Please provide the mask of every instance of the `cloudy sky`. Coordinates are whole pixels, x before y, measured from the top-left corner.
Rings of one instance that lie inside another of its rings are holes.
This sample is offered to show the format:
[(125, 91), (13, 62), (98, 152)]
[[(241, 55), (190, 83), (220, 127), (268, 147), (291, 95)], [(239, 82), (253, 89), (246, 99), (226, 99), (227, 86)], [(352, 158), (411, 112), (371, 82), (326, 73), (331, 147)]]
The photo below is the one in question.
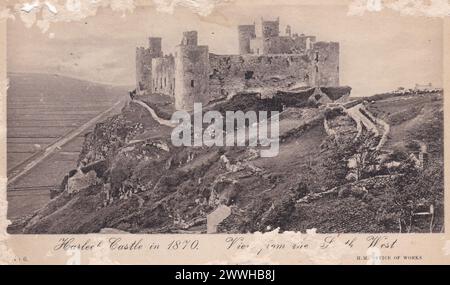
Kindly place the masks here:
[(158, 12), (152, 7), (140, 7), (135, 9), (133, 13), (114, 12), (106, 8), (100, 9), (96, 16), (89, 17), (79, 22), (59, 22), (50, 26), (49, 30), (45, 33), (35, 26), (27, 29), (20, 19), (8, 21), (8, 71), (13, 72), (24, 72), (55, 73), (100, 82), (122, 85), (132, 85), (135, 81), (135, 46), (147, 46), (147, 36), (159, 36), (163, 38), (163, 48), (166, 53), (173, 52), (173, 47), (180, 42), (182, 32), (186, 30), (199, 30), (199, 43), (209, 45), (210, 52), (222, 54), (234, 54), (238, 51), (237, 24), (259, 22), (262, 17), (269, 19), (280, 17), (282, 33), (288, 23), (294, 32), (316, 35), (319, 40), (340, 42), (341, 54), (340, 60), (341, 84), (352, 86), (354, 96), (363, 96), (394, 89), (400, 86), (413, 87), (415, 83), (432, 83), (437, 86), (442, 86), (442, 24), (440, 19), (415, 16), (402, 16), (396, 12), (384, 10), (380, 13), (367, 13), (363, 16), (347, 16), (347, 6), (253, 6), (243, 5), (225, 5), (216, 9), (207, 17), (200, 16), (185, 8), (176, 8), (173, 14)]

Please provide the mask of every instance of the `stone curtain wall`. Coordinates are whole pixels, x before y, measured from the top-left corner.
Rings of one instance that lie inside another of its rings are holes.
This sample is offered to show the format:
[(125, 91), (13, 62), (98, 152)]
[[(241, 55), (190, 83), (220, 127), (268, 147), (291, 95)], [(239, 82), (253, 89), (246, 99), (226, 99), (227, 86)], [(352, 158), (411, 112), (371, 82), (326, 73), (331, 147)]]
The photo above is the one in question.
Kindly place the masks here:
[(222, 98), (242, 92), (257, 92), (263, 96), (272, 95), (278, 91), (307, 86), (312, 87), (322, 87), (339, 86), (339, 43), (329, 42), (316, 42), (316, 36), (292, 34), (290, 27), (286, 27), (286, 36), (280, 36), (279, 18), (275, 21), (261, 21), (262, 32), (260, 37), (256, 37), (255, 25), (238, 25), (239, 47), (240, 55), (223, 55), (209, 54), (208, 46), (198, 46), (198, 31), (189, 31), (183, 32), (183, 37), (174, 56), (163, 56), (161, 45), (162, 39), (157, 37), (149, 37), (149, 48), (138, 48), (136, 54), (136, 77), (138, 94), (150, 94), (154, 93), (174, 96), (176, 109), (190, 110), (195, 102), (207, 103)]
[(139, 46), (136, 50), (136, 87), (138, 94), (146, 90), (149, 90), (151, 86), (150, 80), (151, 78), (151, 52), (147, 49)]
[(139, 47), (136, 50), (136, 89), (139, 95), (145, 92), (151, 92), (152, 88), (152, 59), (162, 57), (163, 55), (161, 48), (162, 44), (162, 39), (159, 37), (149, 37), (149, 48)]
[(284, 54), (259, 56), (257, 55), (223, 55), (209, 54), (209, 61), (210, 66), (209, 77), (209, 82), (210, 86), (209, 91), (211, 99), (230, 95), (230, 94), (248, 90), (254, 90), (260, 88), (270, 87), (281, 88), (292, 86), (297, 83), (305, 83), (305, 85), (311, 85), (313, 76), (310, 72), (311, 59), (306, 55), (290, 55)]
[[(240, 92), (251, 91), (261, 92), (275, 90), (286, 89), (295, 85), (316, 86), (326, 87), (339, 86), (339, 43), (316, 42), (311, 50), (303, 54), (241, 55), (224, 55), (208, 54), (208, 46), (186, 45), (180, 45), (177, 49), (176, 57), (167, 56), (153, 59), (143, 51), (143, 63), (136, 65), (142, 75), (140, 80), (144, 81), (144, 87), (151, 87), (151, 93), (159, 93), (175, 97), (176, 109), (191, 109), (194, 102), (201, 102), (205, 104), (216, 99), (226, 97)], [(152, 64), (149, 72), (144, 60), (149, 60)], [(150, 78), (146, 82), (144, 78)]]
[(250, 44), (251, 40), (255, 38), (256, 36), (255, 25), (240, 25), (239, 27), (238, 25), (239, 45), (239, 54), (247, 54), (251, 53), (251, 49)]
[(309, 36), (296, 36), (292, 37), (288, 36), (280, 36), (282, 37), (277, 37), (264, 40), (265, 45), (265, 49), (264, 49), (267, 54), (301, 54), (306, 52), (306, 50), (310, 49), (315, 40), (315, 37)]
[(174, 96), (175, 92), (175, 64), (173, 56), (167, 56), (163, 57), (157, 58), (152, 59), (152, 93), (159, 93), (171, 96)]
[(314, 63), (311, 67), (313, 69), (309, 72), (316, 75), (314, 81), (316, 86), (326, 87), (333, 86), (339, 86), (339, 43), (335, 42), (315, 42), (312, 49), (308, 52)]

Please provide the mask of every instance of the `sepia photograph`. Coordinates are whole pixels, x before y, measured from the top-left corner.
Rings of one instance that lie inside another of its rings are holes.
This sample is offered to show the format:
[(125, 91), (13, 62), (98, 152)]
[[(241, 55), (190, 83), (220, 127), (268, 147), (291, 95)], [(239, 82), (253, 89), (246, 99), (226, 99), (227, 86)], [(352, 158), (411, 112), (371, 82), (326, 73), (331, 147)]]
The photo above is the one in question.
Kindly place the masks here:
[[(7, 22), (7, 191), (8, 234), (244, 234), (272, 232), (289, 232), (329, 234), (375, 234), (444, 233), (444, 174), (443, 19), (423, 16), (405, 16), (387, 9), (379, 13), (352, 14), (347, 5), (269, 5), (265, 2), (239, 1), (231, 5), (218, 6), (207, 16), (198, 15), (188, 7), (179, 6), (168, 13), (153, 5), (135, 7), (133, 11), (118, 11), (98, 6), (95, 15), (76, 21), (52, 21), (54, 6), (40, 2), (34, 11), (22, 8), (23, 15)], [(32, 23), (32, 13), (41, 13), (51, 20)]]

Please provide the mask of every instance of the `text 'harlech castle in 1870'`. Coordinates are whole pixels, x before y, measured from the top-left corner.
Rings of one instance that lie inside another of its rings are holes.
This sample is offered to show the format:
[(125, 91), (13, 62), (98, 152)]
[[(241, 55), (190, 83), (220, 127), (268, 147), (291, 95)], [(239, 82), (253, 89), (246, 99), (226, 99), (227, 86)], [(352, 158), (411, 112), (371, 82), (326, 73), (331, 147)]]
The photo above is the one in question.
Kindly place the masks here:
[(176, 109), (191, 110), (195, 101), (205, 104), (215, 99), (228, 96), (238, 92), (263, 90), (269, 88), (287, 89), (297, 86), (324, 87), (339, 87), (339, 43), (316, 41), (316, 37), (292, 33), (290, 26), (286, 27), (284, 36), (280, 34), (280, 25), (278, 19), (274, 21), (261, 20), (261, 35), (257, 35), (255, 25), (238, 25), (239, 47), (239, 55), (221, 55), (210, 53), (207, 45), (198, 45), (198, 36), (196, 31), (188, 31), (183, 33), (182, 41), (177, 47), (174, 55), (164, 55), (162, 51), (162, 39), (158, 37), (149, 37), (149, 48), (138, 47), (136, 53), (136, 70), (137, 94), (162, 94), (173, 96)]

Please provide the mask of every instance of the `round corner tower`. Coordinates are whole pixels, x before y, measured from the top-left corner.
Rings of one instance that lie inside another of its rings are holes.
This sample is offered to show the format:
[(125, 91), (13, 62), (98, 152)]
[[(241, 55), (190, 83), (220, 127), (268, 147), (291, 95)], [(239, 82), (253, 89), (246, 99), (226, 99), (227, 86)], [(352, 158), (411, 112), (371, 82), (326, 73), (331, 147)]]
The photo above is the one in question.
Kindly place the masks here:
[(208, 46), (201, 46), (197, 45), (198, 36), (196, 31), (183, 32), (183, 39), (180, 45), (177, 47), (175, 55), (175, 108), (178, 110), (192, 110), (194, 102), (207, 103), (209, 100), (208, 94), (209, 80), (209, 53)]
[(182, 40), (181, 45), (186, 46), (198, 46), (198, 35), (197, 31), (185, 31), (187, 32), (183, 32), (183, 36)]
[(271, 38), (278, 37), (280, 33), (279, 28), (279, 20), (277, 17), (277, 20), (271, 21), (266, 20), (262, 19), (261, 23), (262, 27), (262, 37), (266, 39)]
[(148, 49), (152, 57), (153, 58), (162, 57), (162, 38), (160, 37), (149, 37), (149, 47)]

